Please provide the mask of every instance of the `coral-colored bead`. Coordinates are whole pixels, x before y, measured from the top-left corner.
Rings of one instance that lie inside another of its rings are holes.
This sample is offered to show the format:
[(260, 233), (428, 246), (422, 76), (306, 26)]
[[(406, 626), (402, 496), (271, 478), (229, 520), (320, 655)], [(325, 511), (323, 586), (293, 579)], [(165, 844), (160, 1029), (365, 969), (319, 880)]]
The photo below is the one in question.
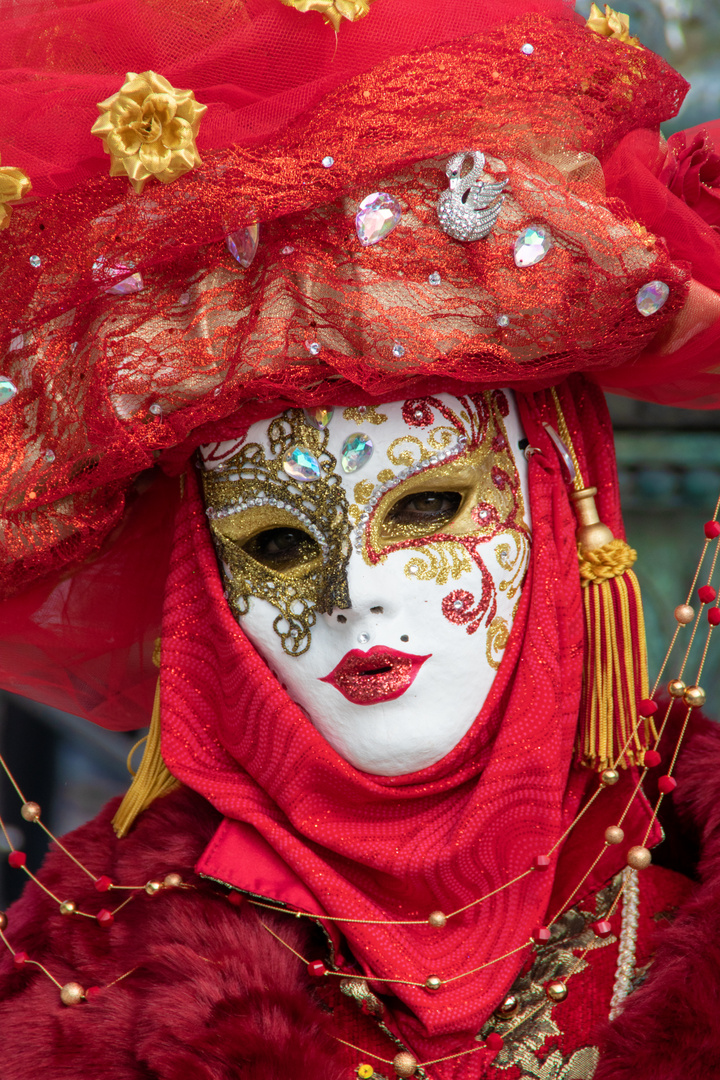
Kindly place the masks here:
[(645, 752), (644, 757), (644, 764), (650, 769), (659, 765), (661, 761), (661, 756), (658, 751), (651, 749)]
[(398, 1077), (407, 1078), (414, 1076), (417, 1070), (418, 1062), (414, 1055), (406, 1051), (397, 1054), (393, 1060), (392, 1064)]
[(436, 928), (443, 928), (447, 923), (447, 918), (442, 911), (437, 910), (430, 913), (428, 921), (430, 925)]
[(100, 892), (105, 892), (109, 890), (113, 884), (112, 879), (106, 875), (102, 875), (94, 882), (95, 889)]
[(30, 801), (23, 804), (21, 808), (21, 815), (25, 821), (32, 822), (39, 820), (41, 813), (41, 808), (38, 803)]
[(614, 825), (607, 828), (604, 835), (606, 843), (612, 845), (622, 843), (625, 837), (624, 831), (620, 826)]
[(234, 906), (238, 907), (242, 906), (245, 902), (245, 897), (237, 891), (232, 891), (228, 896), (229, 902)]
[(8, 860), (9, 865), (13, 868), (20, 868), (26, 866), (27, 858), (25, 852), (14, 850), (9, 853)]
[(13, 959), (13, 963), (19, 967), (24, 965), (29, 959), (29, 955), (24, 951), (18, 951), (14, 953)]
[(713, 602), (716, 598), (717, 594), (715, 589), (709, 585), (703, 585), (698, 590), (698, 595), (703, 604), (708, 604)]
[(688, 625), (693, 619), (695, 615), (695, 612), (692, 606), (688, 604), (681, 604), (675, 607), (674, 614), (676, 621), (681, 625)]
[(504, 1042), (501, 1036), (495, 1032), (490, 1032), (486, 1038), (486, 1046), (492, 1051), (496, 1053), (503, 1049)]
[(657, 703), (651, 699), (644, 699), (640, 701), (638, 709), (640, 716), (645, 717), (650, 717), (656, 713), (658, 709)]
[(708, 623), (712, 626), (720, 625), (720, 607), (716, 606), (708, 609), (707, 614)]
[(720, 536), (720, 522), (713, 520), (705, 523), (704, 530), (706, 538), (711, 540)]
[(81, 984), (73, 981), (66, 984), (61, 988), (60, 995), (62, 1003), (69, 1006), (78, 1004), (85, 998), (85, 991)]
[(592, 927), (597, 936), (604, 937), (610, 935), (612, 932), (612, 924), (607, 920), (600, 920), (594, 923)]
[(534, 864), (534, 869), (542, 872), (547, 871), (550, 865), (550, 858), (546, 855), (539, 855), (535, 857)]
[(181, 875), (175, 872), (167, 874), (163, 883), (166, 888), (179, 888), (183, 883)]
[(650, 865), (652, 860), (651, 853), (646, 847), (639, 845), (635, 845), (628, 850), (627, 857), (627, 862), (630, 867), (637, 870), (645, 869)]
[(658, 780), (658, 788), (660, 792), (667, 795), (671, 793), (677, 786), (677, 781), (669, 775), (663, 775)]
[(103, 908), (96, 915), (97, 922), (102, 926), (108, 928), (114, 921), (114, 915), (110, 910)]
[(545, 943), (549, 941), (551, 937), (551, 933), (549, 928), (545, 926), (538, 926), (533, 932), (533, 938), (536, 943)]
[(324, 976), (326, 973), (326, 969), (325, 965), (322, 961), (316, 960), (308, 963), (307, 968), (309, 974), (318, 977)]

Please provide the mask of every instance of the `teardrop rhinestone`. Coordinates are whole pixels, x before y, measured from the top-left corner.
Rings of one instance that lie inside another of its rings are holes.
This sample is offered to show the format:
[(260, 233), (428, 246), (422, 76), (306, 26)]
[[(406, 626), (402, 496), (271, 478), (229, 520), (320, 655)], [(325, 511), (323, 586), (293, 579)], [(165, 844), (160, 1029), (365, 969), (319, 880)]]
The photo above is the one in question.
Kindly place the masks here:
[(256, 223), (226, 235), (226, 247), (242, 268), (249, 268), (255, 257), (257, 250), (259, 238), (259, 224)]
[(531, 225), (520, 233), (514, 245), (514, 260), (516, 265), (521, 268), (535, 265), (544, 259), (552, 246), (552, 240), (548, 231), (540, 225)]
[(9, 402), (18, 392), (16, 385), (9, 378), (0, 376), (0, 406)]
[(374, 449), (372, 440), (366, 435), (362, 433), (354, 433), (345, 439), (341, 453), (341, 462), (343, 470), (347, 473), (352, 473), (357, 471), (365, 465), (371, 457)]
[(321, 469), (317, 459), (306, 447), (295, 446), (285, 453), (283, 460), (283, 469), (290, 478), (300, 482), (309, 482), (317, 480), (321, 475)]
[(333, 408), (325, 408), (319, 407), (311, 410), (303, 410), (306, 422), (312, 427), (318, 430), (325, 430), (331, 422), (334, 412)]
[(636, 303), (637, 309), (643, 316), (649, 316), (657, 312), (666, 302), (669, 296), (670, 289), (666, 283), (658, 280), (654, 280), (641, 288), (636, 295)]
[(369, 246), (377, 243), (386, 238), (395, 228), (401, 220), (401, 208), (395, 199), (387, 193), (381, 192), (375, 192), (368, 196), (360, 202), (355, 221), (358, 238), (363, 246)]

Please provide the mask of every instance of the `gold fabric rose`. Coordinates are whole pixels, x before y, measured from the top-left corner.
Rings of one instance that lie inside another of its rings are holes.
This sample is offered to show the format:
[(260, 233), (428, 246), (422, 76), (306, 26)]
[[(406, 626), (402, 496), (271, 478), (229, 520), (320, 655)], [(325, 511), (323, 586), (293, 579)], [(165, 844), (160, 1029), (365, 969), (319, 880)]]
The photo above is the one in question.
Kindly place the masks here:
[(281, 0), (281, 2), (302, 12), (317, 11), (322, 15), (326, 23), (331, 24), (337, 33), (343, 18), (353, 22), (368, 14), (371, 0)]
[(605, 4), (605, 14), (602, 13), (597, 5), (593, 2), (586, 24), (588, 28), (606, 38), (616, 39), (635, 48), (643, 48), (638, 38), (629, 34), (629, 15), (615, 11)]
[(0, 167), (0, 230), (4, 229), (9, 225), (12, 209), (9, 204), (20, 199), (30, 191), (31, 183), (29, 179), (20, 169), (12, 167)]
[(127, 174), (135, 191), (139, 193), (152, 176), (164, 183), (170, 183), (202, 162), (194, 141), (207, 106), (197, 103), (191, 90), (176, 90), (166, 79), (151, 70), (138, 74), (129, 72), (121, 90), (97, 105), (101, 115), (92, 128), (92, 133), (102, 138), (105, 151), (111, 156), (110, 176)]

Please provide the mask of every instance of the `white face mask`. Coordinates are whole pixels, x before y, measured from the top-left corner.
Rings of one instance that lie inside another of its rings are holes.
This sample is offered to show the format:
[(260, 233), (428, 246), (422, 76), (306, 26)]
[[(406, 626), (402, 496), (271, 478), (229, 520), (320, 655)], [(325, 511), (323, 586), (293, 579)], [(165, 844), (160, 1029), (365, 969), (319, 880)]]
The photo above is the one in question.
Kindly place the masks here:
[(518, 446), (523, 436), (512, 393), (497, 391), (457, 398), (444, 394), (378, 406), (295, 411), (252, 425), (245, 439), (203, 446), (205, 498), (225, 577), (228, 598), (247, 635), (289, 693), (337, 753), (356, 768), (375, 775), (395, 776), (415, 772), (440, 760), (462, 739), (478, 714), (492, 684), (514, 617), (529, 558), (527, 464)]

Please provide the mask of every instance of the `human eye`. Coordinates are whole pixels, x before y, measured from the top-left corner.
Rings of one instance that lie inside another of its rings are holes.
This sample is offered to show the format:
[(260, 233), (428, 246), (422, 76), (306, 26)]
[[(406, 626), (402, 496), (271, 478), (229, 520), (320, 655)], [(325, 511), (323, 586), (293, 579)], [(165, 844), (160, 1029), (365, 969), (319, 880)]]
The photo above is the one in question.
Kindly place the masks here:
[(266, 568), (281, 573), (285, 573), (297, 570), (304, 570), (321, 558), (320, 545), (312, 536), (300, 529), (284, 526), (262, 529), (239, 545), (246, 554)]
[(391, 541), (396, 537), (412, 536), (417, 537), (432, 535), (451, 523), (456, 516), (464, 499), (461, 492), (450, 490), (429, 490), (413, 492), (397, 500), (389, 509), (383, 518), (381, 528), (382, 540), (386, 542)]

